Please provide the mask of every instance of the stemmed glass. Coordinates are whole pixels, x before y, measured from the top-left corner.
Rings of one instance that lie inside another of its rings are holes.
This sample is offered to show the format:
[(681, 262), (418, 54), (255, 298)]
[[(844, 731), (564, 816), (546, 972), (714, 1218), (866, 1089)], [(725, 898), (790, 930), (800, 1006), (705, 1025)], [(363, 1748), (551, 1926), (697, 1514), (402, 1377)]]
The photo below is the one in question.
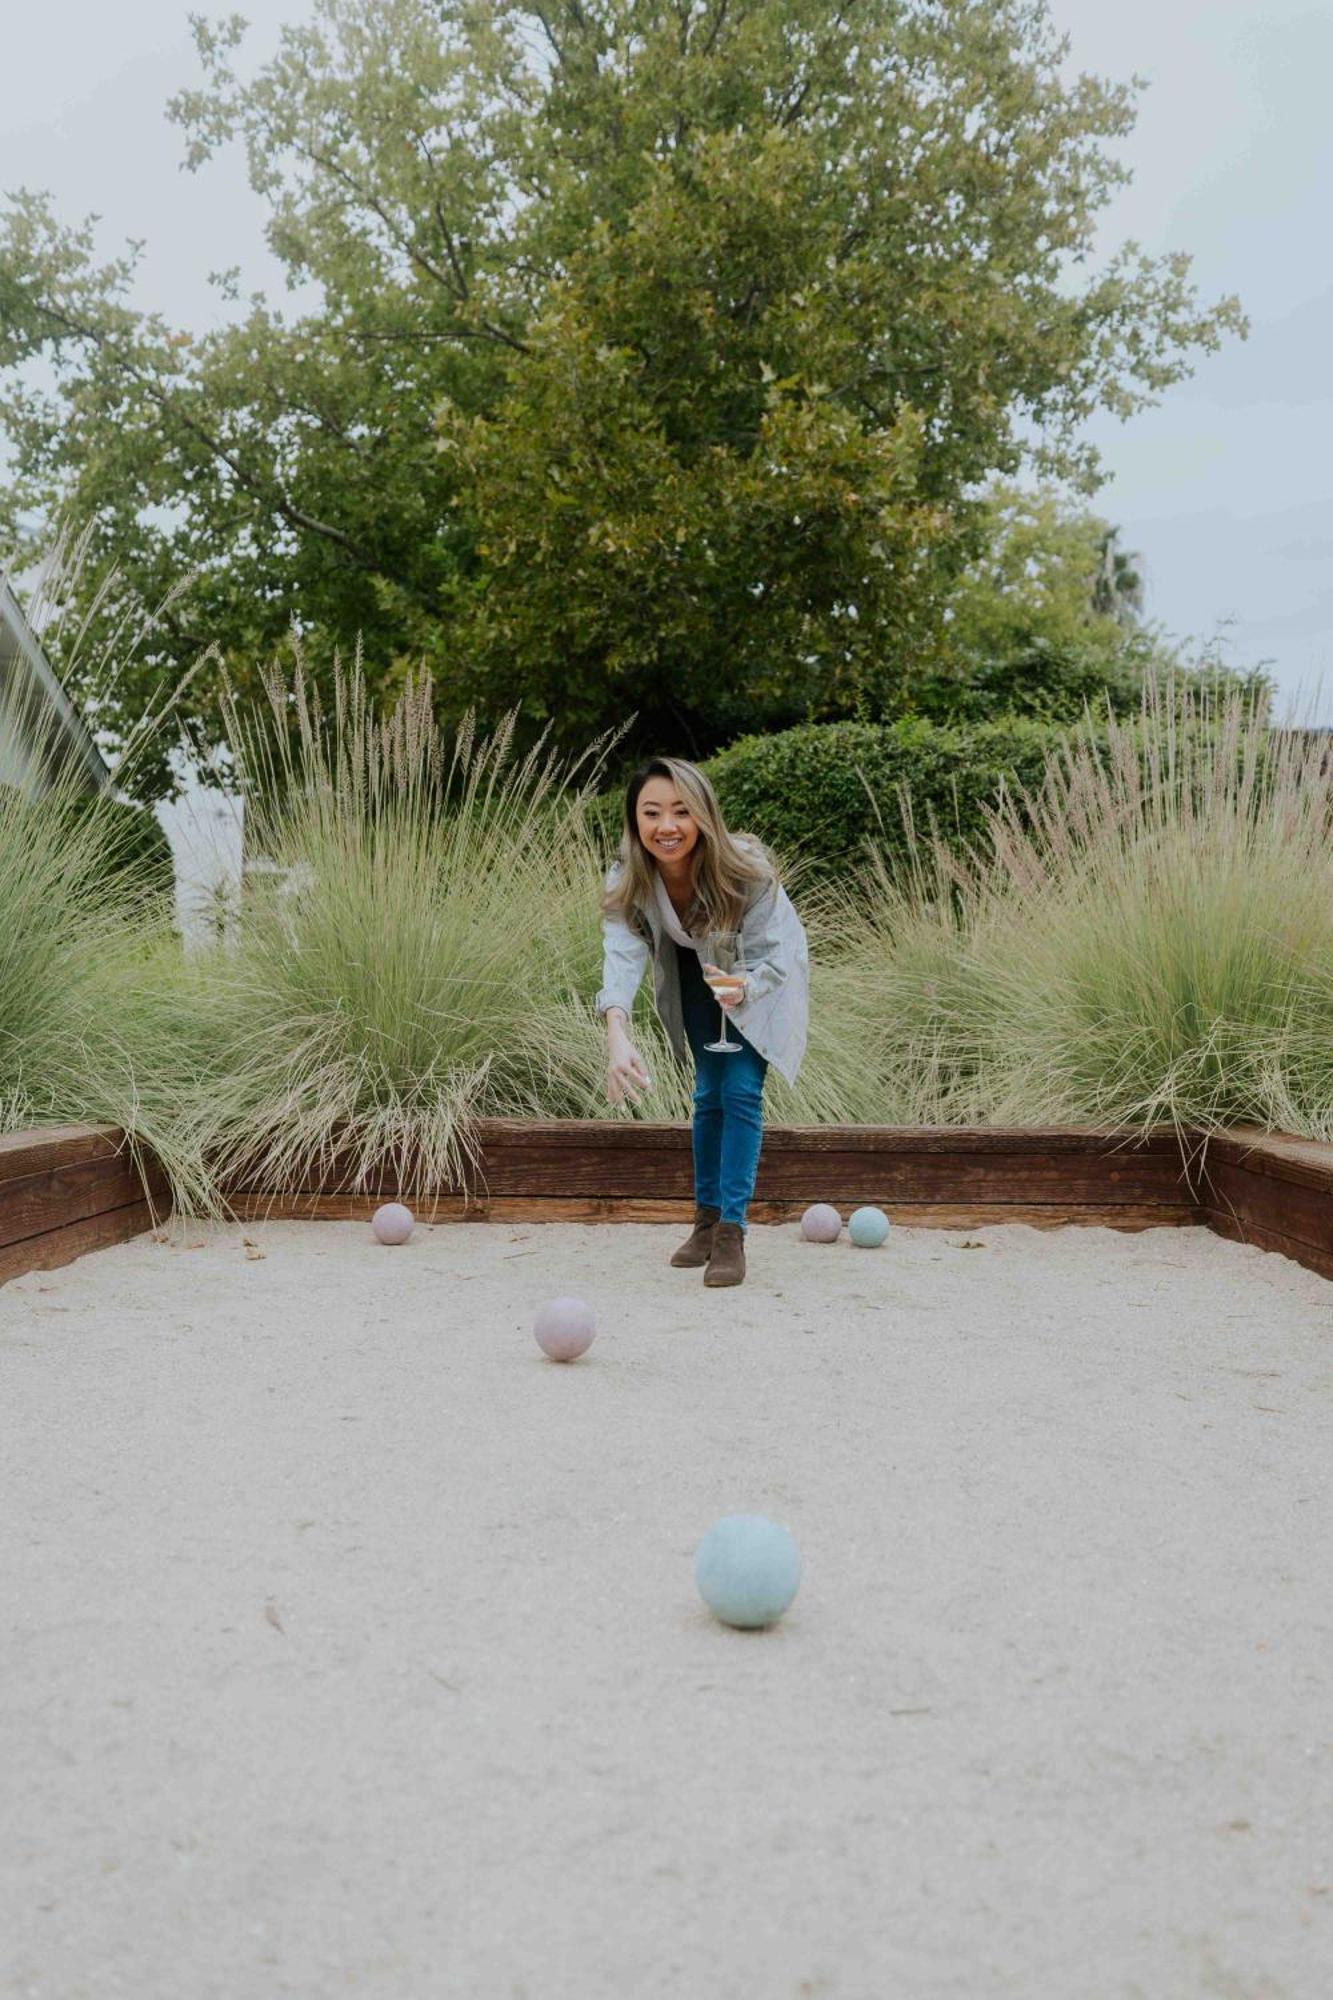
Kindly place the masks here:
[[(705, 968), (704, 977), (711, 990), (719, 996), (723, 992), (743, 994), (744, 959), (741, 935), (735, 932), (713, 932), (703, 936), (701, 957)], [(721, 1019), (721, 1039), (704, 1045), (709, 1052), (726, 1053), (739, 1052), (743, 1044), (727, 1038), (727, 1012), (718, 997)]]

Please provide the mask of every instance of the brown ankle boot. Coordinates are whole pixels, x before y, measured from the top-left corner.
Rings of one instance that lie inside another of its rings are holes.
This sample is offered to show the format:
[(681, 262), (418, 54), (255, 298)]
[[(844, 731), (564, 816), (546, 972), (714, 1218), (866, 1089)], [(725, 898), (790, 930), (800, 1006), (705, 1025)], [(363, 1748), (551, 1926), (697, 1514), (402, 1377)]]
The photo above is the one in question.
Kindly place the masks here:
[(690, 1236), (670, 1258), (671, 1265), (680, 1268), (694, 1268), (708, 1263), (713, 1247), (714, 1230), (720, 1215), (719, 1208), (696, 1205), (694, 1226)]
[(713, 1251), (705, 1272), (704, 1283), (708, 1286), (727, 1286), (741, 1283), (745, 1277), (744, 1230), (740, 1223), (719, 1220), (713, 1235)]

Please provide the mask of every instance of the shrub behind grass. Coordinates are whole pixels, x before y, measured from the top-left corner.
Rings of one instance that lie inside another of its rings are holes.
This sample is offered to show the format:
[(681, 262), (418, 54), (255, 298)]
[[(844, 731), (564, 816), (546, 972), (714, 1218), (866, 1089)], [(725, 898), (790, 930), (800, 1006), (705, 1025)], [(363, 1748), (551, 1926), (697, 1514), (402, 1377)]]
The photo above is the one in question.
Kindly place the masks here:
[[(1002, 783), (1040, 785), (1048, 757), (1077, 725), (1019, 717), (953, 727), (913, 716), (890, 723), (839, 722), (803, 725), (773, 735), (744, 737), (702, 765), (714, 785), (729, 825), (755, 833), (784, 855), (805, 860), (812, 878), (836, 880), (863, 867), (867, 840), (878, 840), (893, 864), (906, 865), (911, 851), (899, 801), (902, 786), (909, 788), (914, 818), (925, 828), (933, 811), (939, 826), (961, 840), (978, 836), (984, 828), (983, 805), (997, 796)], [(620, 836), (624, 793), (621, 789), (590, 800), (589, 823), (604, 852), (612, 852)]]
[[(914, 716), (886, 724), (848, 722), (804, 726), (771, 738), (744, 738), (712, 760), (708, 769), (729, 820), (806, 857), (820, 877), (834, 879), (861, 873), (867, 842), (875, 841), (890, 866), (900, 873), (911, 864), (911, 824), (927, 829), (933, 816), (942, 834), (958, 847), (983, 833), (985, 807), (999, 796), (1002, 786), (1039, 786), (1049, 757), (1076, 726), (1016, 716), (972, 725), (941, 725)], [(911, 811), (905, 817), (901, 801), (906, 791)]]
[(1175, 689), (1149, 686), (1137, 722), (1110, 721), (1105, 742), (1075, 741), (1051, 762), (1042, 786), (985, 809), (986, 838), (960, 855), (938, 838), (915, 843), (906, 879), (880, 854), (867, 909), (848, 905), (835, 952), (848, 983), (847, 1018), (878, 1080), (888, 1122), (903, 1105), (929, 1123), (1102, 1125), (1127, 1131), (1166, 1120), (1209, 1130), (1244, 1122), (1325, 1138), (1333, 1137), (1333, 775), (1321, 740), (1269, 734), (1240, 689), (1188, 701), (1178, 722)]

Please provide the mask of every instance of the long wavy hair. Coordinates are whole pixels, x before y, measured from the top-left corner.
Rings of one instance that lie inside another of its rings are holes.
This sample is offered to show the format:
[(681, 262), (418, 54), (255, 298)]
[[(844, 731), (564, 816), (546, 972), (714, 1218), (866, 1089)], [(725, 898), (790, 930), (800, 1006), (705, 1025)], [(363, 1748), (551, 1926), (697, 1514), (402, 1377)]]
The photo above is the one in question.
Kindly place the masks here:
[(602, 913), (642, 929), (641, 917), (654, 902), (656, 862), (645, 846), (637, 827), (637, 804), (644, 785), (654, 776), (670, 779), (695, 821), (699, 835), (693, 852), (695, 900), (684, 922), (690, 932), (739, 931), (755, 885), (780, 885), (779, 867), (771, 851), (757, 836), (730, 832), (710, 780), (695, 764), (675, 757), (653, 756), (635, 770), (627, 783), (623, 829), (617, 855), (621, 871), (602, 899)]

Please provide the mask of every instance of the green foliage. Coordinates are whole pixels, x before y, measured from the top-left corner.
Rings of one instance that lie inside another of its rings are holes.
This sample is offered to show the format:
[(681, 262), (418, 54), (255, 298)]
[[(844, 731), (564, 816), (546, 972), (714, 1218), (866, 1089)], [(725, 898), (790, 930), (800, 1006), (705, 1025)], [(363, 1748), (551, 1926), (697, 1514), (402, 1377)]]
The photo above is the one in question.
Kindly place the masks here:
[[(593, 1029), (580, 1003), (600, 975), (593, 858), (582, 829), (582, 795), (551, 757), (512, 758), (513, 718), (488, 741), (478, 743), (468, 722), (449, 747), (433, 722), (429, 682), (411, 685), (389, 716), (377, 718), (357, 673), (338, 677), (327, 715), (298, 671), (294, 684), (272, 680), (268, 713), (228, 709), (250, 840), (279, 870), (243, 898), (225, 939), (195, 958), (209, 1056), (192, 1075), (180, 1074), (176, 1145), (219, 1186), (240, 1176), (268, 1189), (306, 1185), (332, 1165), (340, 1186), (372, 1188), (395, 1175), (408, 1192), (458, 1183), (471, 1164), (470, 1121), (494, 1113), (568, 1115), (583, 1111)], [(550, 1052), (555, 1024), (577, 1012), (581, 1080), (571, 1082)]]
[(1217, 1130), (1239, 1123), (1333, 1140), (1333, 764), (1325, 737), (1268, 731), (1242, 689), (1228, 688), (1216, 702), (1189, 689), (1182, 704), (1152, 685), (1139, 724), (1109, 718), (1104, 743), (1085, 740), (1050, 769), (1040, 797), (1017, 796), (989, 815), (987, 852), (965, 862), (934, 844), (904, 880), (877, 868), (869, 898), (848, 899), (847, 950), (838, 954), (843, 1026), (882, 1081), (882, 1113), (887, 1123), (1068, 1124), (1134, 1131), (1165, 1121)]
[[(415, 1193), (473, 1175), (470, 1124), (480, 1115), (689, 1118), (691, 1073), (668, 1049), (644, 981), (633, 1025), (655, 1086), (643, 1105), (613, 1110), (605, 1100), (605, 1030), (589, 1004), (600, 979), (599, 854), (584, 832), (585, 795), (555, 766), (510, 762), (510, 735), (442, 744), (423, 684), (380, 722), (354, 686), (322, 720), (298, 686), (277, 704), (267, 742), (284, 783), (267, 782), (259, 723), (239, 721), (238, 753), (266, 847), (290, 867), (286, 879), (244, 903), (228, 942), (183, 958), (149, 897), (130, 907), (104, 895), (101, 837), (63, 807), (0, 792), (0, 1105), (6, 1125), (81, 1117), (121, 1124), (166, 1160), (181, 1208), (217, 1210), (229, 1177), (248, 1174), (273, 1191), (304, 1186), (325, 1169), (344, 1186), (375, 1186), (389, 1172)], [(797, 1086), (771, 1076), (769, 1118), (778, 1123), (1145, 1126), (1170, 1119), (1211, 1128), (1241, 1121), (1333, 1140), (1333, 768), (1324, 739), (1270, 733), (1242, 690), (1163, 689), (1150, 683), (1140, 715), (1072, 734), (1059, 754), (1028, 764), (1043, 724), (1015, 721), (1008, 747), (988, 736), (994, 768), (1035, 769), (1039, 783), (959, 803), (981, 826), (967, 851), (949, 822), (895, 853), (892, 838), (796, 891), (812, 954), (810, 1049)], [(917, 720), (906, 739), (936, 798), (952, 800), (947, 733)], [(800, 796), (811, 813), (851, 811), (844, 758)], [(791, 732), (798, 756), (782, 768), (789, 791), (818, 752)], [(864, 769), (883, 745), (873, 733), (846, 739)], [(878, 777), (887, 794), (902, 762), (896, 735)], [(833, 746), (852, 724), (821, 732)]]
[[(258, 662), (287, 659), (294, 613), (326, 678), (336, 641), (359, 630), (373, 687), (399, 688), (409, 663), (431, 664), (445, 717), (494, 719), (521, 700), (525, 731), (550, 721), (567, 749), (636, 711), (636, 748), (667, 741), (704, 756), (745, 729), (903, 712), (919, 677), (952, 668), (945, 611), (991, 525), (976, 488), (1024, 463), (1091, 491), (1100, 469), (1081, 427), (1097, 407), (1132, 415), (1245, 324), (1234, 297), (1200, 305), (1182, 252), (1151, 260), (1129, 243), (1073, 291), (1066, 276), (1090, 254), (1098, 209), (1124, 174), (1109, 149), (1132, 125), (1134, 86), (1063, 77), (1049, 19), (1027, 0), (965, 0), (940, 10), (877, 0), (834, 14), (816, 0), (717, 0), (693, 9), (627, 0), (563, 0), (540, 10), (505, 0), (327, 0), (251, 81), (232, 68), (241, 22), (194, 26), (206, 81), (173, 103), (195, 169), (227, 141), (241, 141), (289, 276), (319, 285), (321, 309), (289, 321), (256, 293), (239, 321), (193, 337), (126, 303), (137, 253), (98, 265), (90, 226), (62, 227), (40, 195), (19, 193), (0, 222), (0, 424), (15, 476), (0, 504), (0, 541), (64, 503), (89, 531), (90, 562), (67, 629), (111, 633), (131, 605), (164, 606), (107, 723), (139, 714), (165, 668), (181, 669), (217, 640), (234, 683), (253, 687)], [(202, 732), (217, 739), (216, 678), (200, 673), (190, 699)], [(169, 783), (162, 757), (142, 767), (145, 787)]]
[(1233, 684), (1266, 715), (1275, 683), (1260, 668), (1245, 672), (1227, 668), (1214, 658), (1187, 668), (1156, 627), (1142, 623), (1142, 582), (1132, 557), (1118, 547), (1118, 529), (1046, 484), (1032, 492), (1000, 480), (985, 495), (977, 552), (950, 586), (939, 660), (913, 679), (905, 700), (909, 711), (945, 723), (981, 722), (1009, 714), (1077, 721), (1086, 707), (1123, 716), (1138, 712), (1146, 678), (1178, 674), (1178, 685), (1217, 696)]
[(96, 893), (96, 839), (70, 835), (56, 805), (33, 801), (10, 785), (0, 785), (0, 1101), (6, 1127), (18, 1122), (20, 1106), (46, 1110), (53, 1101), (61, 1058), (68, 1050), (99, 952), (108, 947), (117, 930)]
[[(864, 868), (866, 841), (879, 843), (891, 866), (900, 869), (911, 860), (913, 826), (923, 836), (933, 819), (953, 847), (978, 838), (984, 829), (984, 807), (995, 804), (1002, 786), (1039, 786), (1047, 760), (1069, 732), (1067, 727), (1027, 717), (1011, 717), (967, 727), (939, 725), (922, 718), (906, 718), (890, 724), (841, 723), (800, 727), (771, 738), (746, 737), (707, 765), (729, 823), (757, 833), (785, 855), (801, 856), (822, 876), (856, 876)], [(907, 818), (901, 802), (904, 788), (910, 802)]]
[[(179, 1166), (174, 1123), (162, 1114), (178, 1101), (177, 1079), (195, 1045), (196, 1013), (180, 1003), (183, 972), (163, 899), (121, 879), (118, 893), (108, 893), (108, 822), (77, 804), (72, 780), (64, 780), (36, 801), (9, 786), (0, 785), (0, 1132), (53, 1123), (100, 1122), (124, 1128), (134, 1149), (146, 1143), (173, 1168)], [(183, 1199), (200, 1199), (199, 1185), (185, 1169), (177, 1177)]]
[(173, 855), (167, 836), (152, 810), (105, 794), (82, 792), (69, 801), (70, 818), (81, 828), (85, 826), (100, 844), (100, 873), (103, 887), (112, 891), (169, 900), (174, 895), (175, 879)]
[[(145, 1147), (164, 1163), (182, 1203), (207, 1203), (208, 1191), (179, 1141), (181, 1079), (200, 1072), (206, 1056), (207, 1029), (174, 928), (170, 846), (152, 813), (90, 789), (83, 760), (69, 756), (59, 717), (20, 671), (0, 684), (0, 741), (20, 753), (9, 759), (40, 791), (0, 783), (0, 1131), (56, 1123), (101, 1123), (123, 1129), (135, 1159)], [(142, 721), (115, 775), (116, 783), (132, 782), (137, 756), (151, 751), (172, 710), (161, 697)], [(99, 688), (110, 687), (127, 654), (121, 649), (99, 677)]]
[(940, 722), (961, 726), (1021, 715), (1053, 722), (1078, 720), (1088, 706), (1096, 713), (1126, 717), (1139, 711), (1147, 681), (1172, 675), (1198, 697), (1222, 698), (1231, 691), (1262, 720), (1270, 714), (1275, 683), (1262, 667), (1240, 670), (1210, 659), (1195, 667), (1181, 667), (1151, 634), (1130, 630), (1113, 652), (1092, 639), (1053, 642), (1038, 632), (1007, 654), (923, 675), (912, 691), (913, 712)]
[[(1107, 716), (1138, 717), (1146, 694), (1142, 680), (1116, 689), (1113, 697), (1090, 660), (1082, 678), (1048, 659), (1039, 663), (1048, 672), (1008, 685), (997, 674), (963, 686), (972, 715), (944, 723), (919, 714), (883, 724), (851, 722), (805, 725), (769, 736), (747, 735), (704, 764), (730, 825), (754, 832), (814, 878), (858, 876), (864, 865), (867, 840), (875, 842), (891, 869), (900, 873), (911, 865), (915, 838), (934, 826), (958, 853), (980, 837), (1002, 790), (1040, 789), (1046, 764), (1069, 741), (1107, 742)], [(1247, 712), (1266, 712), (1247, 679), (1194, 675), (1178, 682), (1196, 705), (1229, 691)], [(623, 786), (590, 800), (588, 826), (605, 855), (618, 845), (623, 821)], [(1019, 700), (1036, 712), (1018, 712)]]
[(1116, 531), (1088, 508), (1073, 505), (1049, 484), (1030, 492), (1009, 481), (996, 481), (985, 496), (978, 552), (954, 580), (948, 600), (947, 654), (961, 667), (970, 668), (1018, 659), (1038, 645), (1063, 656), (1089, 652), (1111, 667), (1128, 639), (1137, 636), (1143, 586), (1130, 560), (1115, 549)]

